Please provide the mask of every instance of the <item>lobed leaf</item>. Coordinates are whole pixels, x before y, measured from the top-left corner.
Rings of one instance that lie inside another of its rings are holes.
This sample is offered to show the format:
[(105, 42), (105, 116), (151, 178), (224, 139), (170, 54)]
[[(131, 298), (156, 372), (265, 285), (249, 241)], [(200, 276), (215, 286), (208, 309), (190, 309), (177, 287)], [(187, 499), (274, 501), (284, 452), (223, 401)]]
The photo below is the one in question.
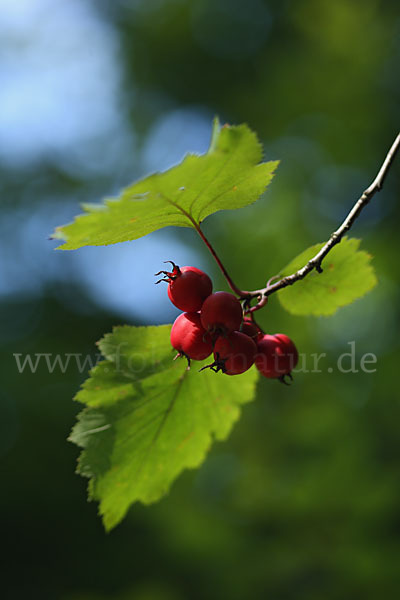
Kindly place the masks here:
[(240, 405), (250, 401), (254, 395), (257, 373), (254, 369), (234, 378), (209, 371), (197, 372), (203, 363), (195, 362), (188, 372), (185, 359), (174, 361), (169, 339), (170, 326), (136, 327), (125, 326), (116, 328), (99, 343), (106, 360), (95, 367), (75, 399), (86, 405), (69, 439), (83, 448), (79, 461), (78, 472), (90, 478), (89, 497), (98, 501), (105, 528), (109, 530), (119, 523), (133, 502), (140, 501), (146, 504), (156, 501), (166, 494), (174, 480), (184, 469), (197, 467), (203, 462), (213, 440), (224, 440), (240, 415)]
[(219, 210), (234, 209), (246, 206), (256, 201), (264, 191), (271, 180), (279, 162), (275, 161), (260, 163), (262, 156), (262, 148), (255, 134), (246, 125), (221, 127), (215, 119), (210, 148), (207, 153), (201, 156), (190, 154), (178, 165), (162, 173), (153, 174), (124, 189), (117, 199), (108, 199), (101, 205), (84, 205), (85, 214), (78, 216), (73, 223), (57, 228), (52, 237), (66, 241), (58, 248), (70, 250), (89, 245), (104, 245), (136, 239), (165, 226), (196, 227), (208, 216)]
[[(323, 272), (321, 274), (314, 270), (305, 277), (305, 279), (279, 291), (278, 296), (283, 307), (291, 313), (297, 315), (322, 315), (327, 316), (335, 313), (338, 308), (346, 305), (363, 296), (376, 285), (377, 281), (374, 269), (370, 263), (372, 257), (367, 252), (358, 250), (361, 241), (354, 238), (343, 238), (341, 242), (332, 249), (322, 263)], [(325, 245), (321, 243), (310, 247), (295, 258), (282, 272), (282, 276), (289, 275), (302, 267)]]

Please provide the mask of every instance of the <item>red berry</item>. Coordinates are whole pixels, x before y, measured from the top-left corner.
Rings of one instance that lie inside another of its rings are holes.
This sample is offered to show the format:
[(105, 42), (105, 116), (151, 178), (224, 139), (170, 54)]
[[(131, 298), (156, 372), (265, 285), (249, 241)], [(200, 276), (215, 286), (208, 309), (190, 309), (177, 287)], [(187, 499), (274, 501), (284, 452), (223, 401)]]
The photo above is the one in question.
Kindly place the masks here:
[(225, 337), (221, 336), (217, 340), (214, 347), (214, 354), (215, 362), (212, 366), (215, 371), (221, 370), (228, 375), (235, 375), (240, 374), (248, 370), (252, 366), (257, 351), (257, 347), (254, 341), (248, 336), (238, 331), (234, 331)]
[(171, 272), (165, 271), (161, 271), (155, 275), (163, 274), (167, 277), (159, 281), (168, 281), (168, 294), (169, 298), (174, 305), (182, 311), (191, 312), (195, 312), (201, 309), (204, 301), (212, 292), (212, 282), (208, 275), (199, 269), (189, 266), (180, 267), (172, 263), (173, 267)]
[(262, 338), (264, 334), (259, 326), (253, 321), (251, 317), (243, 317), (243, 321), (240, 327), (240, 331), (250, 337), (256, 342)]
[(258, 341), (257, 347), (258, 351), (255, 360), (255, 364), (258, 370), (267, 378), (280, 378), (284, 383), (284, 377), (287, 376), (291, 377), (290, 373), (298, 363), (298, 352), (296, 347), (292, 340), (284, 334), (276, 334), (274, 335), (264, 335), (262, 339)]
[(204, 328), (209, 331), (215, 333), (221, 333), (225, 335), (239, 329), (243, 318), (241, 305), (238, 299), (232, 294), (223, 291), (213, 293), (205, 300), (201, 310), (201, 321)]
[(194, 312), (190, 313), (184, 313), (178, 316), (173, 325), (171, 330), (170, 339), (172, 346), (178, 351), (180, 356), (185, 356), (189, 359), (202, 360), (208, 357), (212, 351), (212, 343), (207, 333), (202, 326), (199, 313)]

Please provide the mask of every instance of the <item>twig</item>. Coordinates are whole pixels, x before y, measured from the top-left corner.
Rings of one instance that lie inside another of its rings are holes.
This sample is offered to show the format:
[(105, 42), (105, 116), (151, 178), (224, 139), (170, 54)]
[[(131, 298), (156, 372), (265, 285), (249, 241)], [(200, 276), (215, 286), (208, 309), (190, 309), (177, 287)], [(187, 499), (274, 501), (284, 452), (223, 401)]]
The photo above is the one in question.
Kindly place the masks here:
[[(302, 279), (315, 269), (319, 273), (323, 272), (321, 265), (322, 261), (334, 246), (340, 242), (346, 232), (350, 229), (362, 210), (369, 202), (376, 192), (381, 190), (385, 179), (396, 154), (400, 147), (400, 132), (392, 145), (375, 179), (370, 185), (362, 194), (338, 229), (333, 232), (328, 240), (317, 254), (309, 260), (307, 264), (296, 272), (281, 279), (276, 276), (271, 278), (267, 283), (266, 287), (251, 291), (245, 291), (238, 288), (229, 275), (213, 247), (201, 229), (199, 224), (186, 212), (182, 211), (187, 216), (210, 251), (226, 279), (228, 284), (234, 293), (238, 295), (241, 300), (247, 301), (248, 305), (245, 313), (251, 313), (263, 307), (267, 302), (268, 296)], [(257, 299), (257, 304), (250, 308), (249, 306), (251, 299)], [(270, 283), (275, 279), (279, 279), (276, 283)]]
[(295, 283), (303, 278), (315, 269), (317, 272), (322, 273), (322, 269), (321, 265), (322, 261), (334, 246), (340, 242), (343, 236), (351, 227), (363, 209), (369, 202), (376, 192), (382, 189), (384, 181), (397, 152), (400, 146), (400, 134), (398, 134), (389, 151), (376, 177), (369, 187), (365, 190), (353, 207), (339, 228), (332, 233), (328, 241), (314, 257), (310, 259), (306, 265), (296, 272), (279, 280), (273, 284), (269, 284), (264, 288), (250, 292), (243, 292), (245, 298), (260, 298), (259, 303), (251, 309), (254, 311), (264, 305), (263, 299), (277, 291)]

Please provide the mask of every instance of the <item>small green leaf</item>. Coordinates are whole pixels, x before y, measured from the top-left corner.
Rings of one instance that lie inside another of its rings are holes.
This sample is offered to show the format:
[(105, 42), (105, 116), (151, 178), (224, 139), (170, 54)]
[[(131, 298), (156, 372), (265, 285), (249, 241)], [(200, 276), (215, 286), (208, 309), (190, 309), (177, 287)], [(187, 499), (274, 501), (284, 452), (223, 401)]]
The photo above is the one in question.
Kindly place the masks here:
[[(361, 241), (353, 238), (343, 238), (341, 242), (332, 249), (322, 263), (323, 272), (320, 274), (315, 270), (308, 274), (305, 279), (279, 291), (278, 296), (283, 307), (291, 313), (297, 315), (331, 315), (340, 307), (344, 306), (363, 296), (375, 286), (377, 282), (375, 272), (370, 263), (371, 257), (367, 252), (358, 250)], [(282, 272), (282, 276), (289, 275), (295, 272), (305, 265), (323, 247), (323, 243), (310, 247), (295, 258)]]
[(90, 478), (89, 496), (100, 502), (100, 511), (107, 531), (120, 522), (133, 502), (140, 501), (146, 504), (157, 501), (168, 491), (172, 483), (183, 469), (197, 467), (203, 462), (213, 440), (224, 440), (240, 415), (240, 405), (253, 399), (257, 372), (253, 369), (235, 378), (207, 370), (199, 373), (198, 369), (205, 363), (194, 362), (190, 371), (186, 370), (186, 360), (174, 361), (169, 339), (170, 326), (136, 327), (125, 326), (116, 328), (99, 343), (106, 360), (96, 366), (75, 399), (86, 404), (69, 438), (83, 448), (79, 461), (78, 472)]
[(165, 226), (197, 227), (206, 217), (219, 210), (234, 209), (246, 206), (256, 201), (264, 191), (271, 180), (279, 162), (273, 161), (262, 163), (262, 148), (255, 134), (246, 125), (221, 127), (215, 119), (209, 151), (201, 156), (190, 154), (178, 165), (162, 173), (156, 173), (125, 188), (118, 199), (108, 199), (101, 205), (84, 205), (85, 214), (78, 216), (73, 223), (57, 228), (52, 237), (66, 241), (59, 248), (69, 250), (88, 245), (104, 245), (136, 239)]

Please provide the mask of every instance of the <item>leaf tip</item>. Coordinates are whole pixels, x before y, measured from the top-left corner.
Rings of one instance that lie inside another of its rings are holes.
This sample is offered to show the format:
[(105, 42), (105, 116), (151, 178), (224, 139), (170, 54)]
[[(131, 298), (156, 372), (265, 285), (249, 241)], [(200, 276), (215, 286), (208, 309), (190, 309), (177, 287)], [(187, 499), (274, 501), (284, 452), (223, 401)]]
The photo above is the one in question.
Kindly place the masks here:
[(55, 248), (53, 249), (55, 250), (64, 249), (65, 243), (67, 242), (67, 238), (63, 230), (65, 226), (59, 226), (54, 229), (54, 230), (51, 235), (49, 235), (48, 239), (52, 241), (55, 240), (61, 240), (63, 243)]
[(221, 129), (220, 121), (218, 116), (215, 116), (213, 120), (211, 137), (210, 144), (208, 152), (211, 153), (216, 149), (217, 144), (219, 136)]

